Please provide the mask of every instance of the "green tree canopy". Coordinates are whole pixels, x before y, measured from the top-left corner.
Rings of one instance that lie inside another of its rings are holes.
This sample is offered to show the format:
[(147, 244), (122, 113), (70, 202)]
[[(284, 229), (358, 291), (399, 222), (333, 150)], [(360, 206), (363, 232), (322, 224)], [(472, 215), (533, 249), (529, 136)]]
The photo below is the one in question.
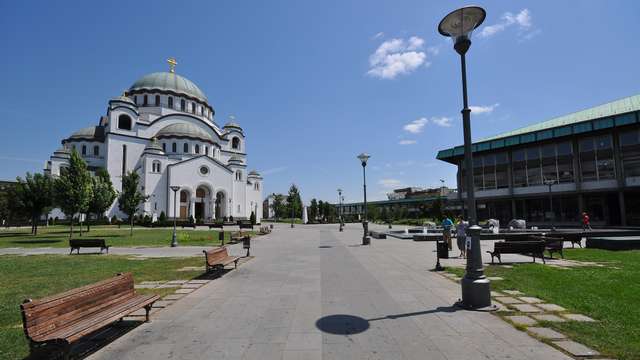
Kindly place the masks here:
[(287, 215), (296, 218), (302, 218), (302, 203), (298, 188), (295, 184), (292, 184), (289, 190), (287, 198)]
[(15, 208), (20, 212), (30, 218), (32, 222), (32, 234), (37, 235), (38, 222), (43, 213), (47, 212), (54, 203), (53, 180), (49, 175), (44, 175), (39, 173), (33, 174), (27, 173), (24, 181), (21, 177), (16, 177), (17, 183), (11, 192), (11, 199), (14, 203)]
[(312, 221), (316, 221), (318, 216), (318, 203), (316, 199), (314, 198), (313, 198), (310, 203), (309, 210), (309, 217)]
[(273, 197), (273, 199), (272, 208), (274, 212), (276, 219), (281, 218), (286, 216), (286, 210), (285, 199), (284, 195), (280, 194), (275, 194), (274, 192)]
[(79, 155), (75, 149), (72, 149), (69, 166), (61, 168), (60, 176), (54, 182), (56, 204), (70, 221), (70, 232), (69, 236), (71, 237), (73, 233), (73, 219), (74, 215), (87, 212), (93, 193), (92, 189), (93, 185), (90, 173), (85, 162)]
[(89, 208), (88, 212), (95, 214), (98, 220), (109, 208), (113, 203), (117, 196), (117, 193), (113, 187), (109, 174), (103, 167), (97, 171), (95, 176), (92, 179), (92, 198), (89, 204)]
[(140, 177), (138, 173), (134, 171), (135, 172), (129, 172), (122, 176), (122, 190), (118, 199), (118, 205), (120, 210), (128, 216), (130, 223), (130, 236), (133, 232), (134, 216), (138, 208), (148, 197), (143, 194), (140, 190)]

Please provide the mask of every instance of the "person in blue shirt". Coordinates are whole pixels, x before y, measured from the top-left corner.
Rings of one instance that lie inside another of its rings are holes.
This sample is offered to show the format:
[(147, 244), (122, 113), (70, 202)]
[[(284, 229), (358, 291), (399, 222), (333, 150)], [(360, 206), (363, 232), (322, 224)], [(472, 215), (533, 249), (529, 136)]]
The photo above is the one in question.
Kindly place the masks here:
[(453, 221), (448, 217), (444, 217), (446, 218), (442, 221), (443, 233), (443, 239), (448, 245), (448, 249), (452, 251), (452, 245), (451, 230), (453, 225)]

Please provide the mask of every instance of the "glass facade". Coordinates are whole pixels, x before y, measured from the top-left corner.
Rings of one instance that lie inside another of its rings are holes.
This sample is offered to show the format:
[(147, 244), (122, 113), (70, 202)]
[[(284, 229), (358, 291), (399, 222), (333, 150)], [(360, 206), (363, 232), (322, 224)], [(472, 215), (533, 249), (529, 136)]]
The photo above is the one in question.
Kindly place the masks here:
[(579, 148), (580, 152), (579, 156), (582, 181), (598, 181), (602, 180), (615, 179), (615, 165), (613, 157), (613, 152), (612, 139), (610, 135), (603, 135), (603, 136), (583, 138), (579, 142)]
[(640, 131), (635, 129), (625, 132), (621, 132), (619, 136), (620, 144), (620, 153), (622, 164), (623, 177), (636, 177), (640, 176)]

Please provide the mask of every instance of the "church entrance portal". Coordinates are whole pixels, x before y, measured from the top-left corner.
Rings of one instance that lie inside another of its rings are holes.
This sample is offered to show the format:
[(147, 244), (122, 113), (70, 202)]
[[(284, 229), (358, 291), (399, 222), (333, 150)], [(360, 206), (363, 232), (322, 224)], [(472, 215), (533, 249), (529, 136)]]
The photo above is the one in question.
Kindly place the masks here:
[(215, 218), (217, 219), (221, 219), (226, 216), (226, 199), (225, 194), (221, 191), (220, 191), (216, 194), (215, 207)]

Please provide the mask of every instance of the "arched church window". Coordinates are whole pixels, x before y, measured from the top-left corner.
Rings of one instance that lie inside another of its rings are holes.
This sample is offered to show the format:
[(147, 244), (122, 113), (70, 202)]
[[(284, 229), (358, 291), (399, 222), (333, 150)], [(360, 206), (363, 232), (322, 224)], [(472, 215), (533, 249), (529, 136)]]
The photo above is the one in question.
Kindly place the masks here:
[(160, 161), (155, 160), (152, 164), (152, 172), (157, 173), (159, 173), (161, 170), (161, 165)]
[(93, 148), (93, 155), (95, 156), (99, 156), (99, 146), (97, 145), (96, 144)]
[(209, 150), (208, 146), (205, 145), (204, 148), (204, 154), (207, 156), (209, 156)]
[(168, 99), (168, 107), (172, 109), (173, 109), (173, 97), (169, 96)]
[(146, 95), (144, 95), (143, 102), (143, 106), (147, 106), (148, 104), (148, 96)]
[(237, 171), (236, 174), (236, 180), (238, 181), (242, 181), (242, 173), (241, 171)]
[(196, 197), (199, 198), (205, 198), (206, 196), (205, 190), (202, 188), (198, 188), (196, 191)]
[(131, 130), (132, 125), (132, 121), (130, 117), (128, 115), (124, 114), (123, 114), (118, 117), (118, 128), (120, 129), (127, 130)]
[(184, 143), (183, 148), (183, 152), (185, 153), (189, 153), (189, 147), (188, 143)]
[(184, 99), (182, 99), (181, 102), (181, 111), (185, 111), (186, 105), (186, 103)]
[(187, 192), (185, 191), (181, 191), (180, 194), (180, 202), (183, 203), (187, 202)]
[(160, 106), (160, 97), (161, 96), (157, 95), (155, 97), (155, 104), (156, 106)]
[(191, 112), (195, 114), (196, 112), (196, 107), (195, 103), (191, 103)]
[(232, 140), (232, 149), (240, 150), (240, 139), (238, 137), (234, 137)]
[(86, 146), (87, 145), (82, 145), (81, 151), (83, 156), (86, 155), (86, 149), (87, 151)]
[(134, 97), (134, 102), (137, 106), (138, 104), (138, 99), (137, 95), (135, 96)]
[(175, 153), (177, 152), (177, 145), (174, 141), (174, 143), (172, 143), (172, 152)]
[(195, 153), (198, 154), (200, 153), (200, 147), (197, 143), (195, 146)]

